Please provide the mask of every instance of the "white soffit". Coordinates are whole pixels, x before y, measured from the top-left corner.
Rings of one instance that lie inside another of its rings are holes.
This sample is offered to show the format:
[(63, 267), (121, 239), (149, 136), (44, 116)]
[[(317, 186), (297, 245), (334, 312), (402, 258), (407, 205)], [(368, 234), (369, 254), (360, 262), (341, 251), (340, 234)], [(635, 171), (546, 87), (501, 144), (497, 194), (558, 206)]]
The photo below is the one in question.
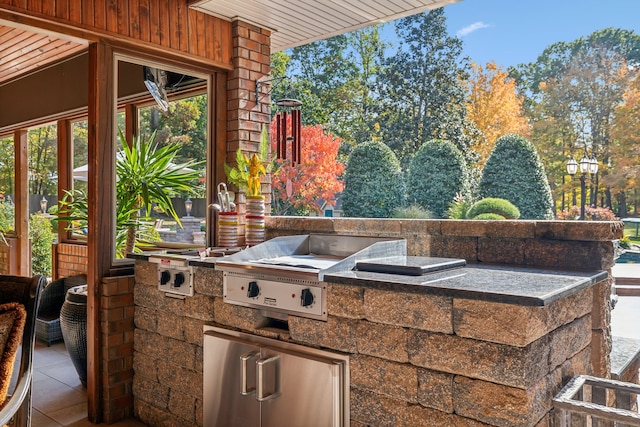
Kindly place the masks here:
[(239, 20), (256, 25), (271, 31), (271, 51), (275, 52), (325, 39), (361, 28), (415, 14), (447, 5), (460, 0), (292, 0), (203, 0), (190, 3), (189, 7), (229, 21)]

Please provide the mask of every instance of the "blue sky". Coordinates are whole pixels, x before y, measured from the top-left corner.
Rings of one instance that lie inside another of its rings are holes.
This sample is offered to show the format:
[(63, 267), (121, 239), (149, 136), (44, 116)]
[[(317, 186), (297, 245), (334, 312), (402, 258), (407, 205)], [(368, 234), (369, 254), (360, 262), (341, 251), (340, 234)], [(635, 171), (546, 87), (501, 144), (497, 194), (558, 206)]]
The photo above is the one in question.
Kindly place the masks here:
[(482, 64), (493, 61), (504, 68), (522, 63), (535, 61), (540, 53), (549, 45), (561, 41), (569, 42), (603, 28), (612, 27), (631, 30), (640, 35), (640, 0), (463, 0), (445, 7), (445, 14), (450, 35), (458, 35), (463, 41), (464, 50), (463, 55), (468, 56), (475, 62)]

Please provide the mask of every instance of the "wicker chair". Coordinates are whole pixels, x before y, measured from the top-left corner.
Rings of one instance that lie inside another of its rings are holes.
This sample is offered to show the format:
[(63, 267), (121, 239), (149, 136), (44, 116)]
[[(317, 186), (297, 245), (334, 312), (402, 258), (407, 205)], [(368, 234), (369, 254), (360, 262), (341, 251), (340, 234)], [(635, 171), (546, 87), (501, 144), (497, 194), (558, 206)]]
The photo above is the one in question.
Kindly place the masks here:
[(0, 275), (0, 303), (13, 302), (18, 302), (24, 305), (27, 315), (22, 339), (20, 355), (15, 361), (14, 366), (13, 379), (16, 384), (9, 389), (10, 394), (5, 401), (0, 411), (0, 427), (8, 424), (12, 426), (31, 426), (31, 394), (33, 371), (33, 356), (35, 336), (35, 318), (41, 291), (47, 280), (42, 276), (27, 277)]
[(65, 299), (67, 290), (75, 286), (86, 284), (86, 275), (82, 275), (58, 279), (48, 284), (42, 292), (38, 313), (36, 319), (36, 339), (46, 343), (48, 347), (55, 342), (63, 340), (63, 337), (60, 325), (60, 311)]

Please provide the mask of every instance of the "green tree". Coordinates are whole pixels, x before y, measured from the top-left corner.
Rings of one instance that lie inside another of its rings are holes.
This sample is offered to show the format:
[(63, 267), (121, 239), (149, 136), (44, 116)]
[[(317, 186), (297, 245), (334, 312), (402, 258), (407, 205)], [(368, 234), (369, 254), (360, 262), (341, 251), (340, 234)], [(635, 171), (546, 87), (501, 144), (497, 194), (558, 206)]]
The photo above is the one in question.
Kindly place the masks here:
[(408, 202), (417, 204), (428, 210), (438, 217), (443, 217), (449, 205), (454, 199), (456, 194), (464, 192), (466, 169), (465, 158), (455, 145), (449, 141), (441, 140), (430, 140), (420, 147), (411, 161), (406, 180)]
[(608, 165), (615, 162), (611, 157), (611, 129), (615, 108), (623, 102), (623, 95), (640, 63), (640, 37), (632, 31), (608, 28), (570, 42), (560, 42), (547, 47), (534, 63), (521, 65), (509, 71), (515, 77), (522, 92), (528, 95), (527, 105), (533, 124), (534, 133), (532, 138), (548, 170), (550, 183), (563, 194), (567, 188), (565, 167), (569, 154), (580, 158), (586, 150), (600, 160), (600, 169), (596, 177), (589, 205), (598, 203), (596, 196), (604, 181), (603, 198), (605, 206), (612, 206), (612, 193), (618, 193), (620, 189), (612, 188), (613, 181), (606, 178), (610, 172)]
[(407, 17), (396, 21), (396, 32), (401, 43), (396, 53), (387, 60), (385, 69), (378, 77), (379, 96), (382, 101), (379, 117), (382, 140), (393, 149), (403, 165), (407, 165), (412, 156), (422, 144), (431, 139), (445, 139), (454, 143), (468, 159), (474, 159), (469, 148), (478, 131), (467, 117), (465, 87), (460, 83), (468, 78), (469, 61), (460, 58), (462, 51), (462, 41), (458, 38), (448, 36), (444, 11), (441, 7), (428, 12)]
[(387, 218), (392, 216), (395, 209), (404, 205), (405, 184), (399, 162), (389, 147), (379, 141), (373, 141), (356, 146), (350, 154), (347, 162), (344, 176), (345, 180), (345, 188), (342, 194), (342, 205), (344, 216), (351, 217)]
[(534, 146), (527, 139), (515, 134), (509, 134), (497, 139), (495, 147), (485, 165), (479, 185), (479, 195), (481, 199), (489, 197), (506, 199), (512, 203), (519, 209), (522, 219), (553, 219), (554, 214), (550, 188), (546, 176), (545, 171)]
[(14, 194), (14, 171), (15, 167), (13, 138), (8, 137), (6, 138), (0, 138), (0, 194), (5, 195), (10, 194)]
[(55, 194), (57, 190), (55, 183), (51, 178), (56, 174), (57, 168), (57, 127), (54, 125), (42, 126), (29, 130), (28, 135), (29, 167), (30, 176), (29, 183), (29, 188), (30, 194)]
[(32, 275), (40, 274), (49, 277), (51, 276), (52, 262), (52, 244), (55, 236), (53, 232), (51, 221), (47, 216), (40, 214), (31, 214), (29, 222), (29, 237), (31, 241), (31, 259)]

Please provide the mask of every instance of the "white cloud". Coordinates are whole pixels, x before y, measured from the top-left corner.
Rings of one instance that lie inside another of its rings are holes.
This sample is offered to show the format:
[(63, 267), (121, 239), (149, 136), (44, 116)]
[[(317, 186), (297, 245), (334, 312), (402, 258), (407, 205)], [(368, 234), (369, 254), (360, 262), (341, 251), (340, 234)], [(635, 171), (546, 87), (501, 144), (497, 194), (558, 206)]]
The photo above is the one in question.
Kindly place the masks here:
[(478, 30), (491, 27), (492, 26), (481, 21), (472, 24), (468, 26), (463, 28), (456, 33), (456, 36), (461, 37), (463, 37), (477, 30)]

